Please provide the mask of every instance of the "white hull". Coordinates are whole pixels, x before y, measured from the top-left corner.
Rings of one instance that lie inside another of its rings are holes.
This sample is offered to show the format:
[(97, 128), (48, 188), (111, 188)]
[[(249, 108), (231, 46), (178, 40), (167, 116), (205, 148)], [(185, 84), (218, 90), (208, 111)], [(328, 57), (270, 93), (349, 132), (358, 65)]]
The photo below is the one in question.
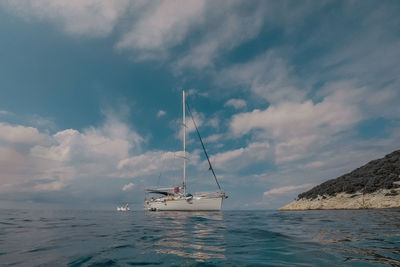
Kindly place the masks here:
[(152, 211), (217, 211), (221, 210), (223, 199), (222, 197), (213, 198), (201, 197), (196, 197), (196, 196), (191, 199), (183, 199), (185, 198), (171, 200), (163, 199), (164, 200), (159, 199), (153, 200), (154, 201), (149, 200), (145, 202), (145, 209)]

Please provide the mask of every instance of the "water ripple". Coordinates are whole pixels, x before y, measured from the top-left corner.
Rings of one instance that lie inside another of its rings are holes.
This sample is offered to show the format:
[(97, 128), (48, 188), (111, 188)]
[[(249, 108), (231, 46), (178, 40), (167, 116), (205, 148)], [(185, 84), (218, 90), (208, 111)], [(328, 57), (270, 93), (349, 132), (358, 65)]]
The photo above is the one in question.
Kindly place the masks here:
[(400, 266), (400, 210), (321, 211), (293, 212), (261, 211), (232, 211), (204, 213), (176, 212), (160, 212), (154, 213), (142, 212), (118, 213), (111, 211), (19, 211), (3, 210), (0, 214), (0, 262), (5, 266), (38, 266), (42, 265), (57, 266), (219, 266), (373, 266)]

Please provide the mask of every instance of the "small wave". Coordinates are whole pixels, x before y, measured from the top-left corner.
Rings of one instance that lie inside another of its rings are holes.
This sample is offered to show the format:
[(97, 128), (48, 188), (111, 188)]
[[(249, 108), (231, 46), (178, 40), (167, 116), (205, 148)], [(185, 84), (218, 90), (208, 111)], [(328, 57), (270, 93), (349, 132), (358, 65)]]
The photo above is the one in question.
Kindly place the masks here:
[(126, 244), (122, 245), (117, 245), (112, 248), (116, 249), (131, 248), (133, 248), (136, 246), (130, 244)]
[(101, 267), (114, 266), (118, 265), (116, 261), (109, 259), (106, 260), (98, 261), (91, 263), (93, 264), (87, 265), (90, 267)]
[(56, 248), (57, 247), (51, 246), (53, 247), (41, 247), (30, 250), (25, 253), (34, 253), (46, 251), (52, 250)]
[(14, 223), (4, 222), (0, 222), (0, 224), (5, 225), (17, 225)]
[(76, 219), (75, 217), (69, 217), (67, 218), (61, 218), (58, 220), (63, 221), (68, 221)]
[[(144, 216), (138, 213), (133, 216), (123, 216), (116, 221), (113, 213), (90, 213), (82, 212), (58, 213), (30, 214), (0, 214), (0, 243), (5, 244), (0, 254), (0, 264), (10, 265), (87, 266), (146, 266), (150, 265), (229, 266), (263, 266), (267, 263), (273, 266), (302, 266), (385, 265), (400, 266), (399, 229), (400, 213), (388, 210), (380, 213), (358, 212), (343, 212), (281, 213), (269, 211), (239, 212), (224, 212), (212, 214), (190, 213), (175, 214), (154, 213), (149, 216)], [(7, 216), (18, 219), (8, 221)]]
[(81, 258), (80, 258), (69, 263), (68, 264), (69, 267), (75, 267), (80, 266), (85, 263), (89, 261), (94, 257), (90, 256), (86, 256)]
[(191, 220), (198, 222), (202, 222), (210, 220), (204, 217), (197, 216), (193, 216), (192, 218), (191, 216)]
[(78, 228), (84, 227), (88, 227), (97, 226), (97, 224), (93, 223), (91, 224), (71, 224), (70, 226), (71, 228), (80, 227)]
[(127, 262), (128, 265), (133, 266), (139, 266), (154, 265), (160, 265), (163, 263), (161, 262)]

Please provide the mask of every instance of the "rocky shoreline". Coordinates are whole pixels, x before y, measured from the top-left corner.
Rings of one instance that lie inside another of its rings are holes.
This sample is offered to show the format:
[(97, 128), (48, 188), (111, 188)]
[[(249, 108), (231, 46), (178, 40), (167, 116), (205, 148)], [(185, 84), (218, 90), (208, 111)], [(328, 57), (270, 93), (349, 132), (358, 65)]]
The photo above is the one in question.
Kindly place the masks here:
[(340, 209), (370, 209), (393, 208), (400, 208), (400, 150), (397, 150), (380, 159), (372, 161), (357, 169), (349, 173), (334, 179), (329, 180), (315, 187), (308, 191), (298, 195), (298, 199), (280, 208), (279, 210), (317, 210)]
[(347, 209), (371, 209), (394, 208), (400, 208), (400, 189), (383, 189), (370, 194), (364, 194), (360, 192), (353, 194), (341, 193), (334, 196), (320, 196), (314, 199), (300, 199), (292, 202), (278, 209), (281, 210), (324, 210)]

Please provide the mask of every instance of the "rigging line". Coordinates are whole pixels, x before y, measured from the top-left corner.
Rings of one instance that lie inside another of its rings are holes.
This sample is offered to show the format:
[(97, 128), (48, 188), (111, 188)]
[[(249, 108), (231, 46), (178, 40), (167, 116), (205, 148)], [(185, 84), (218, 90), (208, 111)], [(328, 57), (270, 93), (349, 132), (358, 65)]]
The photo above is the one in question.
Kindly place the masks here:
[(193, 116), (190, 110), (190, 108), (187, 102), (186, 101), (186, 105), (190, 116), (194, 124), (197, 134), (199, 138), (204, 152), (206, 156), (207, 160), (209, 164), (209, 168), (212, 172), (218, 187), (221, 192), (221, 188), (211, 163), (207, 152), (203, 142), (200, 134)]

